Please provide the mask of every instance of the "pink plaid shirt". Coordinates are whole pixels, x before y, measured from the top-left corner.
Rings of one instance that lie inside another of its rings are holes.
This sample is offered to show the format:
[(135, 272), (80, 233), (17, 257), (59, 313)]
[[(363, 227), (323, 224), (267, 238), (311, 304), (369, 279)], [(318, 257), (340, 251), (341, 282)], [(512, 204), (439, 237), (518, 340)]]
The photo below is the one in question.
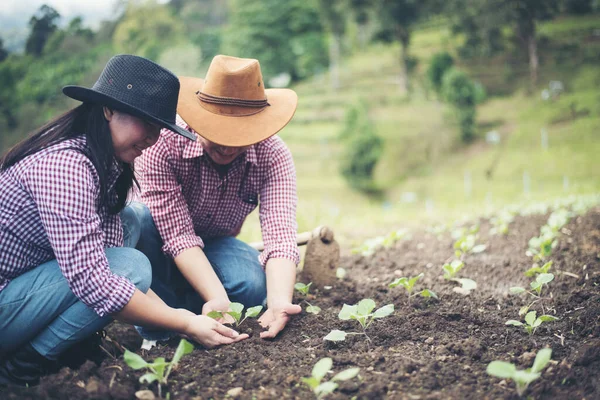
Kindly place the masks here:
[[(95, 168), (89, 159), (80, 151), (86, 151), (86, 140), (81, 136), (54, 145), (27, 157), (0, 174), (0, 290), (7, 286), (11, 280), (45, 262), (56, 259), (73, 293), (100, 316), (114, 313), (122, 309), (133, 295), (135, 287), (130, 281), (111, 272), (105, 254), (105, 248), (123, 246), (123, 233), (119, 216), (109, 214), (106, 208), (98, 209), (99, 179)], [(113, 188), (120, 171), (116, 163), (109, 176), (109, 189)], [(117, 194), (111, 190), (112, 196)]]
[[(281, 139), (275, 136), (252, 146), (232, 163), (225, 177), (221, 178), (204, 152), (200, 142), (193, 142), (164, 128), (156, 145), (145, 150), (142, 156), (136, 160), (136, 171), (140, 173), (141, 199), (149, 208), (164, 243), (163, 251), (174, 258), (184, 250), (196, 246), (204, 247), (203, 239), (238, 235), (245, 219), (259, 205), (261, 228), (265, 247), (259, 259), (264, 267), (270, 258), (286, 258), (298, 264), (299, 252), (296, 242), (297, 225), (296, 220), (296, 176), (291, 153)], [(176, 124), (195, 133), (179, 116)]]

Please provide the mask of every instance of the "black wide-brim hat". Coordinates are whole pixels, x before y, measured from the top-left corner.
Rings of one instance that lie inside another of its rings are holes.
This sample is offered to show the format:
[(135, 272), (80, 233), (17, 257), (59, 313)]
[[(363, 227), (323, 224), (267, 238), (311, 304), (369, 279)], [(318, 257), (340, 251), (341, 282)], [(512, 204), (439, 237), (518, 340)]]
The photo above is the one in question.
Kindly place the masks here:
[(145, 58), (131, 55), (116, 55), (109, 60), (97, 81), (92, 88), (70, 85), (63, 88), (63, 93), (69, 97), (83, 102), (100, 104), (150, 121), (192, 140), (196, 141), (196, 135), (176, 125), (176, 114), (180, 85), (178, 78), (168, 70)]

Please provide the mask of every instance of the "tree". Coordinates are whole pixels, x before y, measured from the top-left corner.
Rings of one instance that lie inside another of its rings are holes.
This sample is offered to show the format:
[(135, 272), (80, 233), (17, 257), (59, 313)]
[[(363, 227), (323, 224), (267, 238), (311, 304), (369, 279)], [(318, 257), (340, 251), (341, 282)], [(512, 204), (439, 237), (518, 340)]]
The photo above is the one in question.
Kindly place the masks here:
[(349, 0), (349, 4), (351, 9), (353, 13), (354, 20), (358, 26), (358, 31), (359, 45), (362, 49), (366, 44), (367, 40), (366, 27), (369, 20), (369, 10), (373, 8), (374, 4), (374, 0)]
[(346, 22), (344, 10), (344, 0), (318, 0), (319, 12), (323, 24), (330, 33), (329, 60), (330, 70), (331, 85), (334, 90), (340, 88), (339, 75), (339, 66), (341, 55), (341, 42), (346, 29)]
[(223, 49), (226, 54), (234, 54), (241, 57), (255, 58), (259, 59), (265, 82), (281, 73), (289, 74), (292, 80), (298, 80), (306, 76), (310, 76), (327, 65), (327, 53), (324, 40), (323, 28), (320, 22), (318, 11), (314, 0), (264, 0), (260, 2), (253, 0), (231, 0), (231, 13), (229, 17), (229, 23), (223, 38)]
[(32, 16), (29, 22), (29, 26), (31, 27), (31, 31), (26, 41), (25, 52), (38, 57), (42, 54), (45, 44), (53, 33), (57, 30), (57, 26), (56, 22), (60, 19), (60, 14), (53, 8), (46, 5), (41, 6), (36, 15)]
[(149, 0), (140, 2), (131, 2), (126, 5), (126, 9), (122, 19), (115, 30), (113, 38), (114, 44), (118, 51), (131, 54), (137, 54), (156, 61), (162, 51), (185, 40), (184, 28), (168, 7), (157, 3), (156, 0)]
[(415, 24), (429, 12), (429, 4), (428, 0), (379, 0), (378, 5), (378, 14), (382, 29), (378, 36), (385, 41), (398, 41), (401, 45), (401, 52), (400, 59), (403, 72), (404, 84), (406, 91), (410, 91), (410, 74), (415, 64), (415, 60), (409, 56), (409, 48), (411, 37), (411, 32)]
[(474, 82), (469, 78), (467, 74), (459, 70), (453, 68), (445, 73), (442, 80), (442, 92), (445, 100), (453, 106), (460, 128), (462, 141), (468, 143), (474, 138), (475, 133), (476, 106), (478, 99), (477, 88)]
[(4, 43), (2, 38), (0, 38), (0, 63), (5, 60), (8, 56), (8, 52), (4, 47)]
[(507, 16), (508, 20), (513, 21), (515, 28), (515, 33), (522, 41), (526, 45), (529, 58), (530, 82), (533, 88), (537, 83), (539, 64), (537, 48), (536, 26), (538, 22), (553, 18), (559, 11), (560, 0), (507, 0), (500, 3), (505, 3)]

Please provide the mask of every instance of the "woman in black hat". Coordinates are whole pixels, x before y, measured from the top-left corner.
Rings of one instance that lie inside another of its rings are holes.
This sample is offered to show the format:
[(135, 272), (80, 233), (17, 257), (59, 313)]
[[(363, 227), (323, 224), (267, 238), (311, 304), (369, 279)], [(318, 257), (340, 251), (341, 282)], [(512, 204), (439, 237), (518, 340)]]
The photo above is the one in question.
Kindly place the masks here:
[(169, 307), (150, 290), (151, 268), (148, 259), (135, 249), (123, 247), (124, 237), (119, 214), (135, 181), (131, 162), (156, 141), (161, 128), (166, 128), (194, 140), (194, 136), (174, 123), (180, 82), (171, 72), (144, 58), (122, 54), (111, 59), (92, 89), (70, 85), (62, 89), (65, 94), (84, 103), (48, 123), (8, 152), (0, 163), (0, 383), (33, 384), (44, 373), (52, 369), (61, 353), (108, 324), (113, 318), (134, 324), (177, 331), (208, 347), (235, 342), (245, 337), (207, 317)]

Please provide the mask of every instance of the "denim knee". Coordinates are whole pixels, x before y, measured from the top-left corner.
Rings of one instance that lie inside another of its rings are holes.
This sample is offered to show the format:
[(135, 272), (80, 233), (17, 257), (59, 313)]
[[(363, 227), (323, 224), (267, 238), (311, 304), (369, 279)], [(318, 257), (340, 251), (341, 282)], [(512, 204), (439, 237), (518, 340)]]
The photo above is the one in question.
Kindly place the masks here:
[(150, 287), (152, 280), (152, 270), (150, 262), (144, 254), (138, 250), (130, 248), (111, 248), (106, 251), (111, 271), (116, 274), (127, 278), (141, 291), (146, 293)]
[(240, 280), (229, 292), (231, 300), (242, 303), (246, 307), (251, 307), (261, 305), (265, 302), (267, 293), (265, 280), (257, 279)]

